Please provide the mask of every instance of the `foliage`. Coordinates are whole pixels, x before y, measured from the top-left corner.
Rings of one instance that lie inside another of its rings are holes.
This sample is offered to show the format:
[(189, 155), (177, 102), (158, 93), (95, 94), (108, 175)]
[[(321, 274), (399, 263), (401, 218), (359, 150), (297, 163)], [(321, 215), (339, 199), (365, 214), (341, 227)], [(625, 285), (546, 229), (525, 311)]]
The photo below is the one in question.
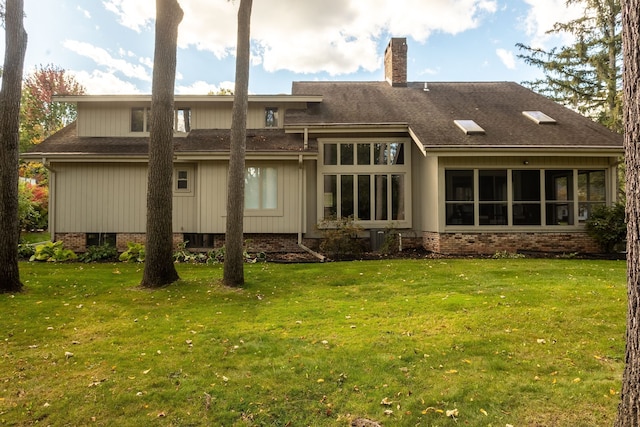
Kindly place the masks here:
[(18, 199), (19, 203), (18, 210), (19, 225), (21, 230), (37, 230), (46, 229), (48, 225), (48, 188), (20, 181), (18, 188)]
[[(466, 259), (392, 260), (302, 264), (245, 264), (246, 282), (242, 290), (221, 286), (221, 265), (179, 264), (180, 285), (142, 292), (138, 286), (141, 272), (138, 264), (21, 263), (21, 273), (30, 290), (22, 294), (0, 295), (0, 304), (7, 316), (2, 341), (2, 424), (11, 425), (207, 426), (348, 426), (357, 418), (368, 418), (387, 426), (610, 426), (615, 416), (623, 364), (626, 293), (624, 261), (530, 259)], [(457, 422), (445, 415), (457, 408)]]
[(118, 259), (118, 252), (116, 248), (108, 243), (104, 243), (104, 244), (96, 246), (89, 246), (84, 253), (79, 256), (79, 260), (86, 263), (100, 261), (109, 261)]
[(63, 69), (50, 64), (46, 66), (40, 66), (23, 80), (23, 84), (20, 117), (20, 143), (21, 151), (28, 149), (31, 145), (39, 143), (54, 133), (75, 120), (77, 113), (76, 104), (53, 101), (54, 95), (80, 95), (85, 93), (85, 88), (76, 81), (75, 77)]
[(504, 250), (506, 251), (499, 251), (495, 253), (492, 257), (494, 259), (514, 259), (525, 258), (524, 254), (515, 253), (511, 252)]
[(27, 243), (22, 243), (18, 245), (18, 257), (21, 259), (28, 260), (33, 256), (35, 255), (35, 247), (33, 244)]
[[(178, 263), (205, 263), (210, 265), (215, 264), (224, 263), (226, 250), (225, 246), (215, 249), (213, 249), (205, 253), (201, 252), (192, 252), (186, 248), (187, 242), (183, 242), (178, 245), (178, 249), (174, 253), (174, 260)], [(251, 254), (246, 247), (246, 241), (243, 253), (243, 258), (245, 263), (253, 263), (262, 261), (266, 261), (266, 254), (263, 252), (259, 252), (255, 254)]]
[(586, 223), (586, 231), (601, 247), (604, 252), (609, 253), (613, 252), (615, 247), (626, 239), (627, 227), (625, 220), (625, 207), (624, 203), (620, 202), (610, 206), (597, 206), (591, 213)]
[(128, 249), (119, 255), (119, 260), (123, 262), (145, 262), (145, 248), (144, 244), (131, 242), (127, 242)]
[(77, 259), (77, 255), (70, 249), (65, 249), (62, 241), (53, 242), (49, 241), (35, 246), (35, 254), (30, 259), (30, 261), (46, 261), (50, 262), (63, 261), (68, 261)]
[(615, 131), (622, 131), (621, 80), (622, 45), (620, 19), (621, 11), (620, 0), (567, 0), (567, 5), (584, 5), (584, 15), (566, 23), (556, 23), (550, 33), (559, 34), (568, 34), (575, 39), (574, 43), (546, 50), (527, 46), (521, 43), (516, 45), (525, 53), (519, 56), (528, 64), (543, 69), (546, 78), (524, 83), (534, 90), (596, 120)]
[(332, 219), (325, 219), (320, 222), (317, 227), (322, 232), (322, 240), (320, 244), (320, 250), (328, 255), (329, 258), (337, 260), (357, 258), (364, 251), (362, 241), (358, 238), (359, 233), (364, 229), (353, 221), (352, 217)]

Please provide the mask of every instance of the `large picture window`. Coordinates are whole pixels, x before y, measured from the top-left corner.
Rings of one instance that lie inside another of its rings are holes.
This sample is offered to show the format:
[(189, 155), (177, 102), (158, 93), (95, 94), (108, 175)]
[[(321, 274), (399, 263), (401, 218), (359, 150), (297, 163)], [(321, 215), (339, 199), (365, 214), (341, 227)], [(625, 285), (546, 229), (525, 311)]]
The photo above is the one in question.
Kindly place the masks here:
[(526, 169), (507, 169), (493, 170), (473, 169), (445, 169), (445, 224), (451, 226), (486, 226), (497, 225), (520, 226), (571, 226), (585, 221), (595, 206), (605, 204), (607, 200), (605, 179), (606, 174), (604, 170), (551, 169), (546, 170)]
[(371, 141), (349, 140), (341, 142), (324, 142), (321, 146), (322, 163), (319, 167), (321, 178), (319, 185), (321, 195), (320, 206), (320, 215), (325, 219), (352, 217), (356, 221), (374, 224), (377, 220), (381, 224), (395, 221), (402, 222), (408, 220), (407, 211), (409, 165), (405, 158), (406, 141)]

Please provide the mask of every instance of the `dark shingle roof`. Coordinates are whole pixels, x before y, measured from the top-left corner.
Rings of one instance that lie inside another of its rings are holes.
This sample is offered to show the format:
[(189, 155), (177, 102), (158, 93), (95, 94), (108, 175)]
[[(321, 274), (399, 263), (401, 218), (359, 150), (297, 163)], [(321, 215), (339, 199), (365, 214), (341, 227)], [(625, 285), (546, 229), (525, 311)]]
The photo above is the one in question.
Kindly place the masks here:
[[(292, 111), (285, 116), (285, 126), (382, 123), (406, 123), (426, 149), (446, 147), (518, 147), (562, 148), (591, 147), (622, 148), (622, 136), (516, 83), (503, 82), (455, 83), (429, 83), (427, 92), (424, 83), (410, 83), (405, 87), (392, 87), (385, 82), (294, 82), (292, 95), (322, 94), (324, 101), (307, 110)], [(454, 120), (473, 120), (487, 132), (483, 135), (466, 135), (454, 124)], [(539, 110), (555, 119), (558, 123), (539, 125), (525, 117), (522, 111)]]
[[(43, 156), (54, 154), (97, 155), (124, 156), (147, 156), (149, 137), (77, 137), (76, 123), (74, 122), (36, 146), (23, 156), (27, 158)], [(230, 139), (230, 131), (226, 129), (205, 129), (192, 131), (185, 137), (174, 137), (174, 153), (221, 153), (229, 151)], [(246, 147), (248, 152), (304, 152), (302, 134), (287, 134), (281, 129), (260, 129), (258, 130), (247, 130), (247, 140)], [(317, 145), (316, 141), (310, 141), (306, 152), (317, 152)]]

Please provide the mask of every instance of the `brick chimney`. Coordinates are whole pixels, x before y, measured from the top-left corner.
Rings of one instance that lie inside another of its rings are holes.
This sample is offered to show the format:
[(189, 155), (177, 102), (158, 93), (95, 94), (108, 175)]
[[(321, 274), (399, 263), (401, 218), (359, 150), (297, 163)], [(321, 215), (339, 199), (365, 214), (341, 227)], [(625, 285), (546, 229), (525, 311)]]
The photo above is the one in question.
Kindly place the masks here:
[(385, 51), (384, 59), (385, 79), (391, 86), (407, 86), (407, 45), (406, 38), (392, 38), (389, 43)]

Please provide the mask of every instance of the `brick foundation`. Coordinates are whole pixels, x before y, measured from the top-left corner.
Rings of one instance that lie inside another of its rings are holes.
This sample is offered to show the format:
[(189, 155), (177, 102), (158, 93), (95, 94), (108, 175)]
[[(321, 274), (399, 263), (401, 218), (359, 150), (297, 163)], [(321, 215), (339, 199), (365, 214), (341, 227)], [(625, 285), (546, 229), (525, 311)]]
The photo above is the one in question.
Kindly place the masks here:
[(549, 253), (582, 253), (593, 254), (601, 252), (596, 242), (584, 232), (548, 232), (541, 233), (529, 232), (489, 233), (445, 233), (423, 232), (423, 245), (425, 249), (437, 253), (452, 255), (490, 255), (504, 251), (512, 253), (527, 251)]

